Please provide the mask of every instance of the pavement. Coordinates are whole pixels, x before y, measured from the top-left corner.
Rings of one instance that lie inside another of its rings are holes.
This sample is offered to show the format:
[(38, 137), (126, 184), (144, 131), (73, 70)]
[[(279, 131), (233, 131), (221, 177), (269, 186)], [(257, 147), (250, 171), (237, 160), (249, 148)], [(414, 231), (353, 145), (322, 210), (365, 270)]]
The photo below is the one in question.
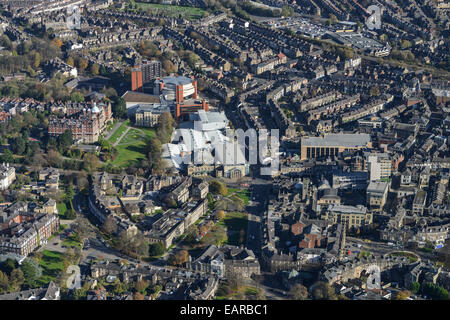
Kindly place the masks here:
[(114, 126), (107, 134), (104, 139), (106, 140), (110, 140), (109, 139), (114, 133), (121, 125), (124, 122), (122, 121), (118, 121)]

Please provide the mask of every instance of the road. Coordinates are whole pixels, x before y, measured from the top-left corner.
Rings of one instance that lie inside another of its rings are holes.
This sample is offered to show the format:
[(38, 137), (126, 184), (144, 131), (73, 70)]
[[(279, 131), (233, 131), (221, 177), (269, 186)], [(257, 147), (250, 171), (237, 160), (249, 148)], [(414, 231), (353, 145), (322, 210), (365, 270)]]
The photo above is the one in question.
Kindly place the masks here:
[(251, 189), (251, 196), (249, 205), (247, 206), (248, 218), (247, 242), (246, 247), (252, 250), (255, 254), (255, 255), (259, 256), (261, 252), (262, 242), (262, 232), (261, 223), (267, 204), (267, 200), (269, 195), (270, 189), (270, 185), (266, 184), (252, 184)]
[(351, 237), (347, 237), (347, 244), (360, 244), (362, 248), (355, 249), (360, 252), (363, 251), (367, 251), (379, 255), (383, 255), (391, 252), (395, 252), (402, 251), (411, 252), (419, 256), (423, 260), (428, 260), (426, 259), (435, 260), (436, 258), (436, 253), (430, 253), (417, 250), (411, 250), (404, 248), (400, 247), (396, 247), (390, 246), (383, 242), (378, 242), (370, 241), (372, 242), (367, 242), (361, 239)]

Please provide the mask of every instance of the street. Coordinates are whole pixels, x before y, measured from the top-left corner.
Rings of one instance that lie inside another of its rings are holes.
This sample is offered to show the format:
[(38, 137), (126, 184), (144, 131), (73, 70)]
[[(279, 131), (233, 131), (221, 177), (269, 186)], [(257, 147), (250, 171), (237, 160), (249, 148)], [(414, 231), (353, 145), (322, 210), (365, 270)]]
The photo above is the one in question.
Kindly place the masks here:
[(261, 223), (264, 212), (266, 208), (267, 202), (268, 197), (270, 189), (270, 185), (264, 184), (251, 184), (251, 193), (250, 202), (247, 207), (248, 215), (247, 248), (252, 249), (255, 255), (259, 256), (261, 252), (262, 236), (262, 232)]

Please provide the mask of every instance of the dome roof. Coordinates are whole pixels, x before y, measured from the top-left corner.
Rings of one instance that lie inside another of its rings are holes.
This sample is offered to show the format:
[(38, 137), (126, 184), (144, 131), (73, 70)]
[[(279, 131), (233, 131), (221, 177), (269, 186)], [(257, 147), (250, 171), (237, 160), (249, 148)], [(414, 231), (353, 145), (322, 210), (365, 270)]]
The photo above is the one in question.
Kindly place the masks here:
[(91, 110), (92, 113), (99, 113), (100, 111), (100, 110), (95, 104), (94, 106)]

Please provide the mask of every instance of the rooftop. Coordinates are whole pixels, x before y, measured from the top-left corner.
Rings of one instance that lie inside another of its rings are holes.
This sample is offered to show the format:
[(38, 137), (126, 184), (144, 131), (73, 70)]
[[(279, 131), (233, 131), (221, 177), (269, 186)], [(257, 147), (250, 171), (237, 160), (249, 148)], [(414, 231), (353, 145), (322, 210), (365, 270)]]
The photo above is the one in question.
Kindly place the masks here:
[(157, 95), (151, 95), (143, 93), (131, 91), (127, 91), (122, 97), (126, 102), (147, 103), (152, 103), (156, 104), (157, 103), (161, 103), (161, 98)]
[(372, 141), (369, 134), (329, 134), (322, 137), (306, 137), (301, 139), (301, 146), (313, 146), (350, 147), (350, 148), (361, 147), (367, 146), (368, 143)]
[(382, 181), (371, 181), (368, 186), (367, 191), (367, 192), (376, 193), (384, 193), (385, 191), (388, 187), (388, 182)]

